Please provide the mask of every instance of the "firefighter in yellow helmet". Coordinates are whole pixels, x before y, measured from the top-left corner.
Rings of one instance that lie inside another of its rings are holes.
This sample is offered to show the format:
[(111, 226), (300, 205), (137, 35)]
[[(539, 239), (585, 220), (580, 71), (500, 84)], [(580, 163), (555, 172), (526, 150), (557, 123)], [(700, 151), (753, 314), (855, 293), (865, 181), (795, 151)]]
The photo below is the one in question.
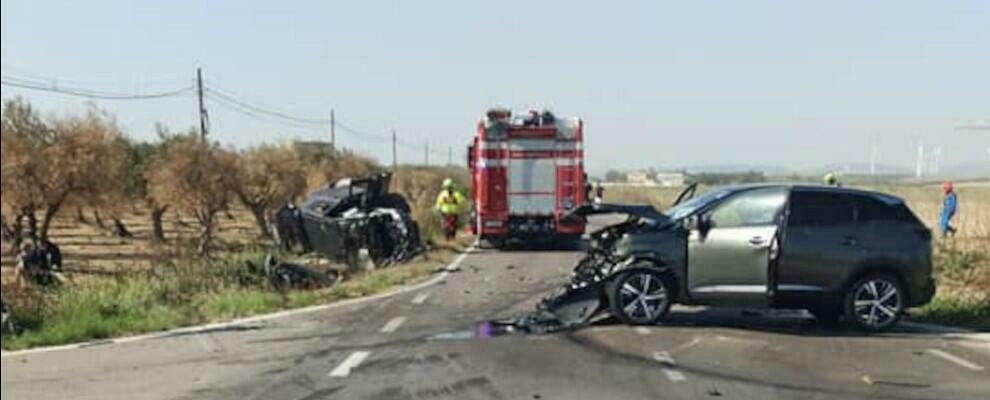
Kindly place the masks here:
[(452, 179), (447, 179), (443, 181), (442, 189), (437, 198), (436, 205), (436, 209), (442, 217), (443, 221), (443, 229), (447, 240), (452, 241), (455, 239), (459, 224), (459, 217), (464, 205), (467, 201), (465, 197), (456, 187)]
[(837, 176), (833, 173), (829, 173), (825, 175), (824, 181), (825, 185), (830, 186), (836, 187), (840, 187), (841, 185), (839, 181)]

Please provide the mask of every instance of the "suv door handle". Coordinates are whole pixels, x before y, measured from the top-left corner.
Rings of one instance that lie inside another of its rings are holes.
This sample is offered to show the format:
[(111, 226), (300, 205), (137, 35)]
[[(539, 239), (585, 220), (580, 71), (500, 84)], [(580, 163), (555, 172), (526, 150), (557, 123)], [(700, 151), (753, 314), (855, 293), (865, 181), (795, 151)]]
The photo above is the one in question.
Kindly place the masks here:
[(855, 237), (851, 236), (845, 236), (847, 237), (843, 237), (841, 244), (844, 246), (849, 247), (854, 247), (858, 245), (858, 241)]
[(767, 245), (767, 241), (761, 237), (754, 237), (749, 240), (749, 244), (753, 247), (755, 247), (759, 248), (764, 247)]

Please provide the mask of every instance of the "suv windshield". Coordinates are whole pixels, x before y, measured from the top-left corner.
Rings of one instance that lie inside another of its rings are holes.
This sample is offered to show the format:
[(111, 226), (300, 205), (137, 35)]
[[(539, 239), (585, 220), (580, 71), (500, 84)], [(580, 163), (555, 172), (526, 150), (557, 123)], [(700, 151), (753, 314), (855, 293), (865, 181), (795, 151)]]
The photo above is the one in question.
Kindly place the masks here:
[(682, 203), (669, 209), (664, 212), (670, 219), (676, 221), (692, 215), (698, 211), (713, 203), (721, 200), (733, 194), (735, 190), (729, 189), (720, 189), (705, 194)]

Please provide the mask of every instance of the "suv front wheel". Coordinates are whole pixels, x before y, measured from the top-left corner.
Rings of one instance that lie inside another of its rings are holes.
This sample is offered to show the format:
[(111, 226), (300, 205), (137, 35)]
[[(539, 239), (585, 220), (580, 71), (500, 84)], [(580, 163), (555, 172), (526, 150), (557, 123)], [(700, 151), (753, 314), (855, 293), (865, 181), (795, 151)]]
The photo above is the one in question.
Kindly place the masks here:
[(903, 287), (899, 280), (888, 274), (873, 274), (860, 280), (850, 287), (845, 300), (845, 315), (857, 328), (870, 332), (881, 332), (889, 330), (898, 324), (904, 312), (906, 299)]
[(624, 323), (630, 325), (654, 325), (666, 318), (670, 311), (675, 295), (675, 282), (669, 273), (664, 273), (651, 268), (635, 268), (622, 273), (606, 287), (612, 315)]

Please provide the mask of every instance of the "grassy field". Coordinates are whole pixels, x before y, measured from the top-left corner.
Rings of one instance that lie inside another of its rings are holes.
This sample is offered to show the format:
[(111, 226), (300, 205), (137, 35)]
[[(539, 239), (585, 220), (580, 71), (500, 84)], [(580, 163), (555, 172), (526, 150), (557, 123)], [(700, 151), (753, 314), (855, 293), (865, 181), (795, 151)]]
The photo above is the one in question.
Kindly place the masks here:
[[(939, 292), (934, 302), (927, 307), (915, 311), (913, 319), (920, 321), (969, 327), (990, 332), (990, 184), (964, 184), (957, 187), (960, 203), (960, 213), (955, 222), (960, 231), (956, 238), (947, 240), (935, 239), (936, 267), (939, 284)], [(942, 203), (942, 193), (939, 185), (882, 185), (864, 188), (893, 194), (905, 199), (911, 208), (932, 230), (936, 231)], [(650, 204), (662, 209), (668, 208), (682, 189), (618, 186), (609, 188), (606, 194), (606, 202)]]

